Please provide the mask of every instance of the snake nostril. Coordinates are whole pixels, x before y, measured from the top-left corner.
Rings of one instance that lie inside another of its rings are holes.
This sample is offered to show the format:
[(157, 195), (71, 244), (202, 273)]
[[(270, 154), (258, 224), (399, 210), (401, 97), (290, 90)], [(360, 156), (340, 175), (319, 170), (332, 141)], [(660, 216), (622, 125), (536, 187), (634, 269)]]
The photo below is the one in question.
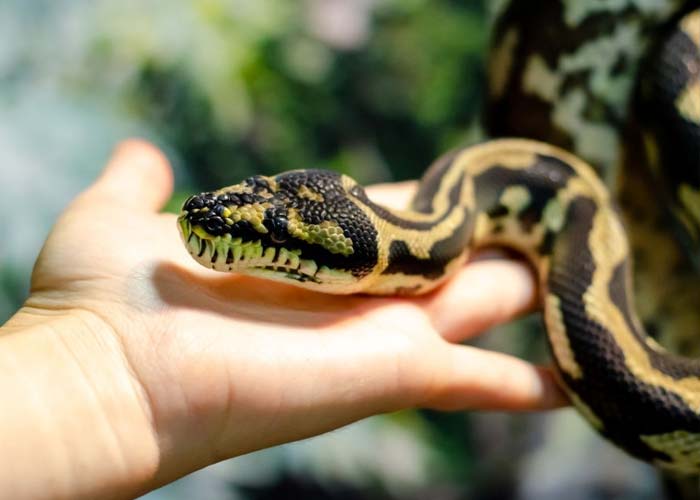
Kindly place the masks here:
[(183, 207), (184, 210), (191, 211), (196, 209), (200, 209), (204, 207), (204, 204), (201, 195), (192, 195), (184, 202)]
[(187, 210), (189, 212), (196, 210), (201, 210), (207, 208), (211, 210), (217, 205), (217, 201), (212, 193), (199, 193), (199, 194), (191, 196), (187, 199), (183, 205), (183, 210)]

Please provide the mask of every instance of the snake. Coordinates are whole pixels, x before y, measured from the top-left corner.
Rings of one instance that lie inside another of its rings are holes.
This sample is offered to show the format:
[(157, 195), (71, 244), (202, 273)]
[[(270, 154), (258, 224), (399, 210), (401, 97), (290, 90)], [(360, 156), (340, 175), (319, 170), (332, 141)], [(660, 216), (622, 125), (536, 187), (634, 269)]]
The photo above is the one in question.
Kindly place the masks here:
[[(189, 196), (176, 222), (185, 248), (197, 262), (215, 271), (243, 273), (330, 294), (416, 295), (430, 292), (452, 277), (477, 249), (494, 246), (511, 248), (529, 260), (539, 283), (542, 313), (557, 380), (577, 410), (597, 432), (633, 456), (671, 470), (700, 473), (700, 360), (669, 352), (651, 336), (636, 309), (630, 224), (612, 186), (618, 171), (609, 166), (644, 162), (652, 184), (658, 184), (657, 200), (636, 196), (633, 203), (644, 207), (657, 201), (679, 222), (675, 229), (690, 255), (700, 233), (700, 10), (694, 2), (570, 1), (539, 0), (540, 11), (522, 2), (505, 3), (495, 25), (490, 64), (486, 126), (493, 139), (444, 153), (426, 171), (408, 208), (399, 210), (373, 202), (363, 186), (347, 175), (320, 169), (298, 169), (270, 176), (256, 175), (234, 185)], [(595, 78), (601, 66), (622, 82), (612, 98)], [(583, 53), (611, 38), (619, 42), (601, 45), (614, 61), (602, 61)], [(638, 137), (625, 148), (621, 141), (633, 116)], [(562, 112), (573, 107), (581, 111), (576, 120)], [(633, 111), (624, 110), (619, 101), (634, 102)], [(558, 47), (552, 47), (551, 38), (562, 37)], [(620, 174), (634, 184), (636, 176)]]

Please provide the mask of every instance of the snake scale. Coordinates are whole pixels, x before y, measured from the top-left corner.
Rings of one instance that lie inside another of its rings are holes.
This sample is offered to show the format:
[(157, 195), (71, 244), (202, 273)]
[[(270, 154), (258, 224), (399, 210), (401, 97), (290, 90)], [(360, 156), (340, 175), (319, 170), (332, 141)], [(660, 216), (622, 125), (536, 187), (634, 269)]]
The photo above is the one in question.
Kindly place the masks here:
[[(700, 361), (666, 352), (644, 329), (659, 325), (637, 314), (632, 285), (632, 254), (643, 256), (650, 239), (644, 220), (659, 221), (669, 211), (677, 222), (672, 231), (681, 237), (690, 263), (697, 252), (700, 230), (700, 7), (697, 2), (622, 0), (539, 0), (532, 2), (502, 2), (494, 24), (484, 121), (487, 133), (496, 139), (443, 154), (426, 172), (409, 209), (398, 211), (375, 204), (356, 181), (344, 175), (324, 170), (294, 170), (274, 176), (256, 176), (229, 187), (192, 196), (185, 203), (177, 222), (185, 245), (197, 262), (217, 271), (241, 272), (330, 293), (415, 294), (430, 291), (452, 275), (476, 248), (495, 245), (513, 248), (528, 258), (539, 277), (545, 325), (559, 380), (577, 409), (598, 432), (634, 456), (677, 471), (700, 472)], [(675, 257), (658, 259), (663, 279), (689, 281), (687, 297), (700, 286)], [(658, 202), (646, 196), (649, 186), (661, 189), (653, 194)], [(691, 327), (700, 326), (691, 312)], [(681, 328), (671, 318), (669, 329)]]

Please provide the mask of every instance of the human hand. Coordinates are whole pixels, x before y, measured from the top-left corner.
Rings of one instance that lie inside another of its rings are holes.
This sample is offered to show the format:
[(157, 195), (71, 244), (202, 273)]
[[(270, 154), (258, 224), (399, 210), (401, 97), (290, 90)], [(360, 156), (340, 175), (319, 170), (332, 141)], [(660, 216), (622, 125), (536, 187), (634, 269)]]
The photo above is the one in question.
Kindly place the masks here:
[[(371, 415), (405, 408), (526, 410), (552, 408), (565, 403), (549, 371), (509, 356), (455, 344), (533, 307), (536, 296), (531, 272), (522, 264), (504, 260), (479, 260), (468, 265), (449, 283), (429, 295), (412, 298), (349, 296), (332, 296), (239, 275), (221, 275), (200, 266), (189, 256), (179, 238), (174, 215), (157, 213), (172, 192), (172, 173), (163, 155), (146, 143), (132, 140), (121, 145), (98, 181), (75, 200), (57, 222), (35, 266), (30, 296), (23, 308), (3, 327), (1, 340), (18, 342), (18, 338), (50, 346), (53, 357), (71, 365), (71, 412), (88, 399), (89, 407), (68, 431), (57, 423), (44, 438), (66, 442), (65, 432), (74, 432), (70, 439), (93, 441), (79, 446), (82, 456), (67, 458), (73, 472), (66, 481), (82, 484), (75, 465), (101, 455), (100, 472), (79, 488), (72, 485), (72, 497), (102, 495), (128, 496), (157, 486), (219, 460), (327, 431)], [(64, 403), (40, 392), (62, 391), (57, 373), (69, 373), (59, 366), (30, 386), (43, 409), (61, 417)], [(369, 191), (376, 200), (396, 205), (409, 198), (415, 185), (383, 186)], [(24, 367), (42, 366), (33, 349), (26, 348)], [(0, 346), (0, 369), (5, 358), (12, 344), (6, 342)], [(118, 468), (120, 478), (108, 476)], [(11, 335), (30, 330), (32, 335)]]

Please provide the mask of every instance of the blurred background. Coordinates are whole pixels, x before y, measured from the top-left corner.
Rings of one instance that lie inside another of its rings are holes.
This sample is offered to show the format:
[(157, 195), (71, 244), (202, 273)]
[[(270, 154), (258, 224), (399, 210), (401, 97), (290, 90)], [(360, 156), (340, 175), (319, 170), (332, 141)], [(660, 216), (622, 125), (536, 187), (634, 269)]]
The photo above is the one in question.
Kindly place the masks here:
[[(61, 208), (96, 176), (117, 141), (135, 135), (152, 140), (164, 150), (176, 169), (176, 193), (168, 208), (174, 211), (188, 194), (234, 183), (254, 173), (269, 174), (294, 168), (319, 167), (341, 170), (365, 184), (418, 177), (433, 159), (450, 147), (476, 140), (489, 28), (489, 11), (503, 2), (440, 0), (215, 0), (171, 1), (3, 0), (0, 5), (0, 214), (0, 325), (26, 298), (31, 267), (43, 241)], [(206, 499), (528, 499), (661, 499), (660, 483), (654, 470), (627, 457), (595, 436), (570, 409), (544, 415), (528, 414), (406, 412), (373, 418), (321, 437), (249, 455), (208, 468), (143, 497), (148, 500)], [(547, 359), (536, 317), (486, 335), (480, 344), (533, 359)]]

